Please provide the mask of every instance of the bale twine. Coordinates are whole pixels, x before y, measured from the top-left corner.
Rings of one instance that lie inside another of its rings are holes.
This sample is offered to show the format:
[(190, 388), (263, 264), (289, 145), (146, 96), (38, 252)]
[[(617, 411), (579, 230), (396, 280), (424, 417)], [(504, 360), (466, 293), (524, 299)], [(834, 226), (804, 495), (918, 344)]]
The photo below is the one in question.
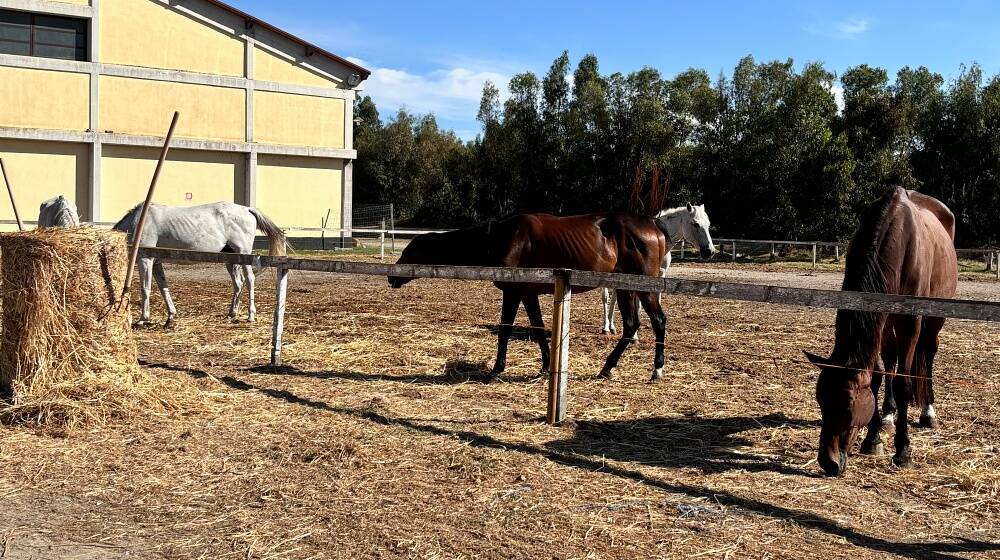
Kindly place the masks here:
[(138, 366), (136, 343), (132, 332), (129, 305), (116, 303), (126, 275), (128, 255), (125, 233), (84, 227), (37, 230), (0, 236), (3, 319), (2, 342), (0, 346), (0, 391), (6, 401), (0, 409), (2, 421), (64, 427), (123, 418), (155, 402), (147, 374)]

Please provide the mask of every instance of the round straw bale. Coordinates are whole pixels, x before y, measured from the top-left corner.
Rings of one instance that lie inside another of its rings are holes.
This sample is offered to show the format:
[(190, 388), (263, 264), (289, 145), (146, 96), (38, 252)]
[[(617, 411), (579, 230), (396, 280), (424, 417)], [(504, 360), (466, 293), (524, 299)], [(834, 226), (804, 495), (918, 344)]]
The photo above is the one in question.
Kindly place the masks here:
[(147, 374), (138, 366), (136, 345), (131, 327), (129, 305), (117, 302), (126, 274), (128, 255), (125, 233), (85, 227), (40, 230), (8, 234), (0, 236), (3, 327), (0, 349), (0, 392), (5, 400), (0, 415), (3, 420), (42, 425), (71, 426), (82, 422), (103, 421), (126, 416), (155, 400), (153, 396), (143, 394)]

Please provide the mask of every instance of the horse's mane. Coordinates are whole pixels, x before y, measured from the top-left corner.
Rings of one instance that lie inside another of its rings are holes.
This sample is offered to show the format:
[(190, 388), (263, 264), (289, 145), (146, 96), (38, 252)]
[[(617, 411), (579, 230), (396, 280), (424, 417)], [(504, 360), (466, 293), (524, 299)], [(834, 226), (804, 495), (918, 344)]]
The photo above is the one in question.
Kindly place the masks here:
[[(842, 289), (848, 291), (879, 293), (887, 293), (887, 281), (880, 259), (880, 250), (885, 230), (884, 223), (889, 219), (899, 197), (905, 194), (901, 188), (895, 186), (880, 199), (867, 208), (862, 217), (860, 225), (849, 246)], [(884, 323), (884, 313), (843, 310), (838, 310), (836, 318), (836, 337), (833, 355), (851, 366), (870, 368), (875, 365), (881, 340), (881, 328)]]
[(113, 227), (114, 230), (128, 233), (131, 236), (137, 226), (137, 224), (141, 211), (142, 203), (140, 203), (127, 212)]

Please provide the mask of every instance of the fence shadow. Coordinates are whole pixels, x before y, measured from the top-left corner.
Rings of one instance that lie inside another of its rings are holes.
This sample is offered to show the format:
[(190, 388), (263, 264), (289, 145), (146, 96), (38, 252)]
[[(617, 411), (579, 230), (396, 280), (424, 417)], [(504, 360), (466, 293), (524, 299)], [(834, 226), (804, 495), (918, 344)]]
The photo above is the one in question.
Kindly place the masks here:
[[(289, 391), (257, 386), (229, 375), (215, 377), (234, 390), (255, 391), (266, 396), (289, 403), (337, 414), (349, 415), (379, 425), (396, 427), (413, 432), (456, 438), (473, 447), (496, 449), (542, 457), (556, 464), (604, 474), (643, 484), (670, 494), (681, 494), (693, 499), (705, 499), (735, 511), (763, 516), (795, 524), (841, 538), (852, 544), (872, 551), (892, 554), (916, 560), (958, 560), (968, 553), (1000, 551), (1000, 543), (956, 537), (952, 542), (897, 542), (862, 533), (815, 513), (792, 509), (762, 501), (740, 496), (717, 489), (666, 481), (650, 477), (638, 471), (609, 464), (601, 458), (591, 458), (566, 451), (513, 441), (508, 441), (466, 430), (447, 429), (420, 421), (393, 417), (372, 408), (357, 408), (334, 406), (322, 401), (302, 398)], [(146, 362), (145, 366), (187, 373), (196, 378), (208, 377), (207, 373), (198, 369)]]
[(551, 443), (546, 447), (554, 451), (669, 468), (696, 468), (707, 474), (736, 470), (754, 472), (769, 471), (791, 476), (821, 476), (817, 471), (795, 468), (750, 452), (753, 442), (740, 434), (757, 428), (802, 427), (818, 426), (819, 422), (789, 418), (781, 413), (773, 413), (765, 416), (755, 417), (743, 416), (719, 418), (705, 418), (692, 415), (674, 418), (651, 418), (631, 421), (577, 421), (573, 437)]
[[(309, 371), (290, 366), (258, 366), (247, 368), (243, 371), (254, 373), (274, 375), (285, 375), (358, 382), (371, 382), (378, 381), (408, 384), (451, 385), (470, 383), (489, 383), (491, 369), (486, 362), (457, 359), (450, 359), (446, 363), (441, 373), (413, 374), (376, 374), (352, 371)], [(499, 382), (516, 383), (532, 382), (541, 378), (541, 374), (516, 376), (508, 375), (502, 376)]]

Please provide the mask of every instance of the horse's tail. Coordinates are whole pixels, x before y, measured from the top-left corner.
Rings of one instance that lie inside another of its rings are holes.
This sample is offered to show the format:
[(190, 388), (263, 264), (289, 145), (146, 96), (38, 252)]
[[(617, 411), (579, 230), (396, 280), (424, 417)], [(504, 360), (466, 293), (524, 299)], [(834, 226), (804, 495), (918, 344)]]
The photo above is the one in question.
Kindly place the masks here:
[(287, 253), (287, 240), (284, 232), (267, 216), (255, 208), (250, 208), (249, 210), (256, 220), (258, 229), (266, 234), (269, 240), (270, 245), (269, 252), (271, 256), (285, 256)]
[(923, 347), (923, 340), (920, 340), (913, 358), (912, 379), (911, 404), (922, 407), (931, 404), (932, 394), (931, 385), (932, 381), (929, 375), (931, 368), (929, 361), (931, 357)]

